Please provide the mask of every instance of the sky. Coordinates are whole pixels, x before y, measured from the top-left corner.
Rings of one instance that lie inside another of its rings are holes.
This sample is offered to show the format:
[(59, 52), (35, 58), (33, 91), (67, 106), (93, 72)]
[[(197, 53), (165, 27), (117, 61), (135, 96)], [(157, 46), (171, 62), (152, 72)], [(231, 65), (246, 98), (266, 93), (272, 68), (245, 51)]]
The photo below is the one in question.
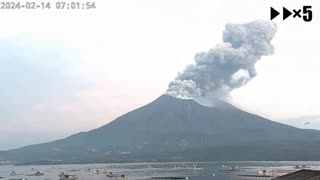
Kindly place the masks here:
[[(272, 43), (275, 47), (275, 55), (263, 57), (256, 65), (257, 76), (245, 86), (232, 92), (228, 98), (229, 102), (247, 111), (270, 119), (304, 128), (320, 129), (320, 84), (318, 79), (320, 63), (318, 50), (320, 39), (320, 2), (316, 0), (257, 0), (174, 0), (134, 0), (95, 0), (97, 10), (0, 10), (1, 26), (0, 35), (0, 150), (16, 148), (27, 145), (50, 141), (68, 136), (81, 131), (87, 131), (104, 125), (125, 113), (151, 102), (165, 92), (170, 81), (189, 64), (194, 63), (194, 56), (197, 52), (206, 51), (222, 42), (222, 32), (226, 23), (244, 23), (259, 19), (268, 20), (270, 6), (281, 11), (283, 5), (289, 9), (300, 8), (304, 5), (312, 5), (313, 20), (307, 23), (299, 19), (289, 18), (283, 22), (280, 16), (274, 20), (277, 24), (278, 30)], [(304, 122), (311, 120), (310, 124), (304, 126)]]

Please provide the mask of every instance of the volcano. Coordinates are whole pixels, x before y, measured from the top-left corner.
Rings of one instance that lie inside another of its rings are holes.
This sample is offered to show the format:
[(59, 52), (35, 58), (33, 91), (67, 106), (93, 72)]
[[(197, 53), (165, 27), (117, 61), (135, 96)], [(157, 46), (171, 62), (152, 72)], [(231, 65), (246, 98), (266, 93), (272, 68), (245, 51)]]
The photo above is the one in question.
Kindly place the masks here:
[(123, 115), (106, 125), (88, 132), (82, 132), (56, 141), (0, 152), (0, 160), (8, 160), (16, 163), (33, 162), (60, 162), (64, 163), (101, 162), (134, 162), (157, 161), (211, 161), (236, 160), (320, 160), (320, 131), (301, 129), (275, 122), (253, 114), (243, 111), (232, 105), (217, 99), (213, 107), (202, 106), (192, 99), (180, 99), (165, 95), (163, 95), (149, 104)]

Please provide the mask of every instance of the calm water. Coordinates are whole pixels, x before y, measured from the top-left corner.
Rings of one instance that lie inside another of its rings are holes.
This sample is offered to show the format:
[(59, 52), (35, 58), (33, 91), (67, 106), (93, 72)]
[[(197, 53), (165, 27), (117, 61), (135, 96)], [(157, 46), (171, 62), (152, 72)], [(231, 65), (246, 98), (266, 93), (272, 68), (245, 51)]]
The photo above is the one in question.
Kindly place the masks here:
[[(151, 177), (176, 176), (186, 176), (191, 177), (188, 179), (197, 180), (235, 180), (239, 179), (243, 180), (248, 179), (254, 179), (269, 180), (272, 178), (256, 178), (240, 177), (239, 175), (248, 175), (256, 174), (260, 170), (266, 170), (268, 174), (279, 175), (295, 170), (292, 166), (299, 165), (306, 165), (314, 169), (320, 169), (320, 162), (213, 162), (209, 163), (154, 163), (124, 164), (95, 164), (73, 165), (60, 165), (26, 166), (0, 166), (0, 177), (5, 180), (14, 179), (25, 178), (29, 180), (59, 180), (58, 174), (62, 172), (69, 174), (73, 174), (78, 176), (78, 180), (106, 180), (113, 179), (105, 176), (108, 171), (118, 175), (124, 174), (127, 179), (137, 180), (140, 179), (151, 179)], [(226, 171), (227, 169), (223, 167), (224, 165), (228, 166), (233, 164), (238, 166), (242, 169), (238, 171)], [(39, 171), (45, 174), (42, 176), (29, 176)], [(193, 169), (193, 164), (197, 165), (198, 169)], [(11, 174), (13, 170), (17, 174), (13, 176)]]

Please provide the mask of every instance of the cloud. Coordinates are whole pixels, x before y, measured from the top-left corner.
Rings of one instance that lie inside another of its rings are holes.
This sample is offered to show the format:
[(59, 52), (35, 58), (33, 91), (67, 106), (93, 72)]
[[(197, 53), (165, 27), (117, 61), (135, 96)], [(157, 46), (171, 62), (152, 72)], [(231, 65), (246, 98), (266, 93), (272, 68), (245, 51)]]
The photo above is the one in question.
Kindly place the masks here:
[(180, 98), (196, 98), (202, 96), (204, 97), (208, 95), (221, 97), (225, 96), (234, 89), (241, 87), (249, 82), (252, 78), (256, 76), (255, 63), (263, 56), (273, 54), (274, 48), (271, 43), (277, 29), (276, 24), (266, 21), (260, 20), (244, 24), (227, 24), (223, 33), (223, 42), (207, 52), (200, 52), (195, 55), (195, 64), (188, 65), (185, 70), (176, 77), (174, 81), (171, 82), (165, 94)]

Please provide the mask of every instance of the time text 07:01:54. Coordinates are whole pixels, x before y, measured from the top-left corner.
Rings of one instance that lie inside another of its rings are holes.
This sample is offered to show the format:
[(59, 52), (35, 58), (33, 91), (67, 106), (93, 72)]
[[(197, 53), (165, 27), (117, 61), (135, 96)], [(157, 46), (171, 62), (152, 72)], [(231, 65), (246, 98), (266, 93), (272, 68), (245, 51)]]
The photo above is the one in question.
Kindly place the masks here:
[(0, 2), (0, 9), (3, 10), (25, 9), (49, 9), (68, 10), (78, 10), (76, 9), (83, 10), (88, 10), (97, 8), (95, 2), (49, 2), (33, 2), (29, 1), (31, 2)]

